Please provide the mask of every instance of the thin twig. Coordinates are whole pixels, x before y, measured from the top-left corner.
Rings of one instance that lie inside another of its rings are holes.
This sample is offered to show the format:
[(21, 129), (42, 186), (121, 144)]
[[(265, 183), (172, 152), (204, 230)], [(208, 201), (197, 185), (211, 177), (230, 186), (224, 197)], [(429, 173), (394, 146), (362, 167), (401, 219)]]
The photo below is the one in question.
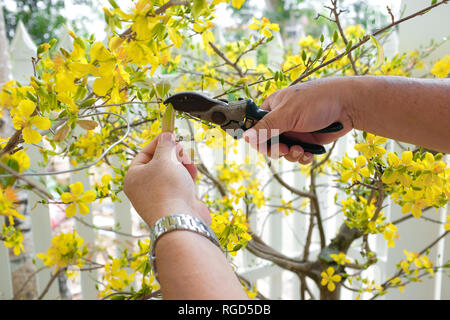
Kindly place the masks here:
[[(340, 34), (346, 47), (348, 45), (348, 41), (346, 37), (340, 21), (339, 16), (342, 12), (343, 11), (338, 11), (337, 4), (337, 0), (331, 0), (331, 2), (333, 6), (332, 8), (328, 7), (326, 8), (330, 9), (336, 19), (334, 21), (337, 26)], [(352, 68), (355, 74), (355, 75), (359, 75), (359, 73), (356, 67), (355, 61), (353, 58), (352, 52), (349, 52), (348, 55)]]
[(225, 63), (235, 69), (238, 73), (241, 78), (244, 78), (245, 76), (241, 68), (237, 65), (237, 61), (233, 63), (226, 55), (211, 42), (209, 42), (209, 44), (216, 54), (223, 59)]

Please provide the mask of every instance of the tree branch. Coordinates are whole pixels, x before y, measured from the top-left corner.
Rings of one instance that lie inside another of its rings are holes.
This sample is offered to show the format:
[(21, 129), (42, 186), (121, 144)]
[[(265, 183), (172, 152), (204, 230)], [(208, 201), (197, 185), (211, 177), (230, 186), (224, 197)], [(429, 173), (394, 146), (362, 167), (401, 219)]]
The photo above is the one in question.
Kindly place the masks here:
[[(335, 18), (334, 22), (335, 22), (338, 28), (340, 34), (346, 46), (348, 45), (348, 41), (346, 37), (340, 21), (339, 16), (342, 12), (338, 12), (337, 4), (337, 0), (331, 0), (331, 2), (333, 6), (332, 8), (329, 8), (333, 14)], [(359, 75), (359, 73), (357, 69), (351, 52), (348, 52), (348, 57), (351, 63), (352, 68), (355, 74), (355, 75)]]
[(208, 42), (211, 47), (217, 55), (223, 59), (225, 63), (235, 69), (238, 73), (241, 78), (244, 78), (245, 76), (242, 70), (237, 64), (238, 60), (234, 63), (219, 49), (211, 42)]

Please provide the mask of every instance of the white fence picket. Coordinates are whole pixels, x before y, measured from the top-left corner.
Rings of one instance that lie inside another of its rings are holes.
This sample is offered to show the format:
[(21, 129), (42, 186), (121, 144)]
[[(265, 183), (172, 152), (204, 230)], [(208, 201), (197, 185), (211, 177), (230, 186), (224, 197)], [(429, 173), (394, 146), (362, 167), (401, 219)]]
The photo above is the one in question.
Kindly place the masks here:
[[(9, 250), (4, 245), (3, 241), (0, 241), (0, 300), (7, 300), (13, 298), (13, 292), (11, 275), (11, 271), (9, 259)], [(3, 224), (4, 219), (0, 219), (0, 224)]]
[[(28, 207), (30, 211), (32, 234), (34, 245), (34, 253), (45, 253), (51, 245), (52, 233), (49, 211), (49, 206), (37, 202), (43, 199), (31, 191), (28, 194)], [(36, 274), (38, 294), (39, 297), (47, 287), (53, 276), (53, 272), (48, 268)], [(32, 147), (28, 152), (30, 159), (33, 159), (30, 166), (32, 171), (37, 172), (43, 169), (36, 164), (43, 158), (35, 147)], [(59, 294), (57, 283), (56, 279), (51, 285), (44, 297), (44, 299), (55, 299)], [(44, 266), (42, 260), (36, 258), (36, 270)], [(34, 179), (35, 183), (39, 185), (38, 180)], [(45, 190), (45, 188), (41, 184), (41, 188)]]
[[(90, 226), (93, 226), (93, 204), (89, 204), (90, 212), (84, 216), (77, 213), (77, 217), (85, 222), (85, 223), (78, 220), (75, 221), (75, 227), (78, 233), (84, 240), (84, 241), (90, 249), (94, 249), (96, 242), (96, 231)], [(82, 298), (86, 300), (92, 300), (97, 298), (97, 291), (96, 286), (97, 282), (97, 271), (95, 270), (84, 271), (80, 273), (82, 293)], [(82, 183), (85, 191), (90, 189), (89, 171), (82, 171), (71, 174), (71, 184), (79, 181)], [(95, 255), (87, 257), (95, 262)]]

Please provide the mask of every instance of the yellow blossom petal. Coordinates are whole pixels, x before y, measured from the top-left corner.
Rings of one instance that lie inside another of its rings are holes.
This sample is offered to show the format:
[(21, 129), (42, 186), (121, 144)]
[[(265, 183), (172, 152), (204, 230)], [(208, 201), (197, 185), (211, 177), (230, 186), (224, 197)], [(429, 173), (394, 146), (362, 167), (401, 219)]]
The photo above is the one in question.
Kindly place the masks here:
[(69, 203), (75, 200), (72, 194), (67, 192), (61, 195), (61, 201), (65, 203)]
[(51, 120), (50, 122), (49, 118), (40, 116), (35, 116), (31, 118), (30, 117), (30, 121), (33, 125), (42, 130), (48, 130), (51, 126)]
[(83, 184), (79, 181), (75, 183), (70, 185), (69, 186), (70, 189), (73, 194), (73, 195), (77, 196), (77, 197), (83, 193), (84, 189)]
[(30, 117), (31, 115), (34, 111), (36, 107), (36, 103), (30, 100), (22, 100), (17, 107), (21, 115), (26, 118)]
[(35, 144), (40, 142), (42, 139), (42, 137), (39, 132), (35, 130), (28, 126), (24, 128), (22, 132), (25, 143), (31, 144)]
[(88, 205), (84, 203), (79, 202), (78, 205), (79, 212), (84, 215), (88, 213), (89, 213), (89, 205)]
[(76, 212), (76, 203), (74, 202), (70, 204), (69, 204), (65, 210), (66, 216), (68, 218), (75, 216)]
[(328, 285), (327, 287), (330, 292), (333, 292), (335, 289), (335, 285), (331, 280), (329, 283), (328, 281)]
[(88, 190), (80, 197), (80, 201), (88, 203), (93, 202), (96, 198), (96, 193), (92, 190)]

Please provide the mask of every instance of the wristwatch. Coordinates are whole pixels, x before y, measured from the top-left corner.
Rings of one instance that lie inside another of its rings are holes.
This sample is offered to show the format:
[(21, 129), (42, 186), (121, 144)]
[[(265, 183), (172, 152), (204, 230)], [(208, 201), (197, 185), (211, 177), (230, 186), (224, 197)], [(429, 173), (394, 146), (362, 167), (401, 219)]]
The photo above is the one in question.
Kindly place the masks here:
[(152, 267), (155, 278), (157, 278), (157, 273), (155, 261), (156, 259), (155, 254), (155, 250), (156, 244), (159, 238), (164, 234), (168, 232), (179, 230), (184, 230), (194, 232), (203, 235), (220, 248), (221, 246), (219, 241), (214, 231), (205, 223), (200, 219), (187, 214), (173, 214), (175, 215), (166, 216), (157, 220), (150, 232), (150, 241), (151, 249), (149, 255), (150, 262)]

